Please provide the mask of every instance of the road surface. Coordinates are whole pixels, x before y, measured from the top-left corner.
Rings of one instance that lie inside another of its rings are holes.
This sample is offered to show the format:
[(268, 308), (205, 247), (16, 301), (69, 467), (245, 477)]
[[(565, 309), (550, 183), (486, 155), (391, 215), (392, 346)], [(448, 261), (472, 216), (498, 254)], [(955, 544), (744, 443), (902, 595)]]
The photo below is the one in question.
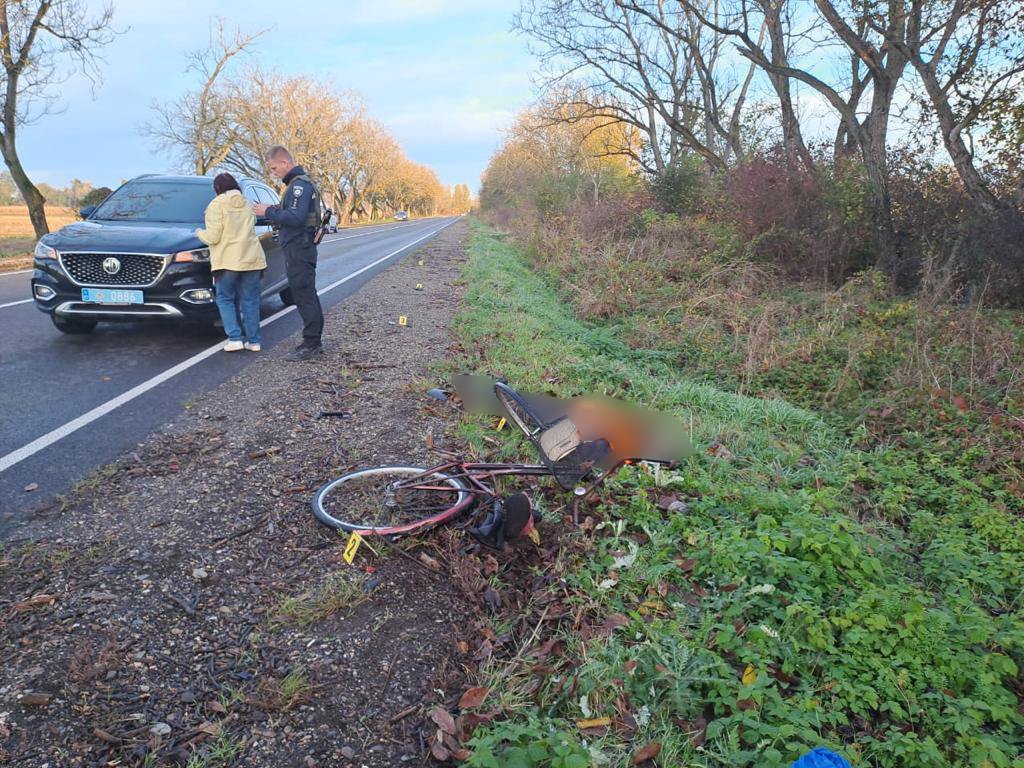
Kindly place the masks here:
[[(93, 470), (134, 447), (143, 437), (175, 417), (188, 401), (238, 373), (256, 357), (253, 353), (220, 354), (223, 339), (170, 323), (101, 323), (91, 335), (62, 335), (28, 298), (31, 272), (0, 274), (0, 538), (29, 510), (47, 504)], [(458, 219), (436, 218), (339, 231), (321, 243), (317, 282), (325, 311), (358, 290), (363, 283)], [(294, 345), (302, 323), (294, 308), (285, 308), (276, 298), (266, 300), (261, 309), (263, 354), (279, 343)]]

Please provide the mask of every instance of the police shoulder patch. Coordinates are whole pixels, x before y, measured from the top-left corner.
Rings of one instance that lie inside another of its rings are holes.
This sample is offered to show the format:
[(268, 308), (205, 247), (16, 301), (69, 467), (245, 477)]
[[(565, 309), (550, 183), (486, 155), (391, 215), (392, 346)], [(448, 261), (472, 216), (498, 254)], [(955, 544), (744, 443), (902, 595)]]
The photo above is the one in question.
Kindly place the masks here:
[(303, 193), (303, 189), (301, 185), (295, 185), (293, 189), (293, 194), (297, 197), (302, 195)]

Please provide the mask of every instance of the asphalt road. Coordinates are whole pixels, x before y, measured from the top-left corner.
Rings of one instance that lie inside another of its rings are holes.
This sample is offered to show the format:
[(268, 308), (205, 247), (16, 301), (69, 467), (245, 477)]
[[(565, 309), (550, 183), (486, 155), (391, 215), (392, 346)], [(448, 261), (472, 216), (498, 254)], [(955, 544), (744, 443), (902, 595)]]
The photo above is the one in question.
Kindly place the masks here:
[[(46, 505), (91, 471), (133, 448), (144, 436), (174, 418), (189, 400), (238, 373), (257, 356), (251, 353), (220, 354), (221, 338), (168, 323), (101, 323), (91, 335), (75, 336), (60, 334), (28, 298), (31, 272), (0, 274), (0, 538), (9, 535), (17, 520), (33, 508)], [(326, 238), (320, 247), (317, 283), (325, 310), (354, 293), (370, 278), (456, 220), (447, 217), (343, 230)], [(276, 298), (263, 303), (262, 355), (279, 343), (294, 345), (302, 323), (294, 308), (287, 312)], [(39, 486), (31, 492), (24, 491), (30, 484)]]

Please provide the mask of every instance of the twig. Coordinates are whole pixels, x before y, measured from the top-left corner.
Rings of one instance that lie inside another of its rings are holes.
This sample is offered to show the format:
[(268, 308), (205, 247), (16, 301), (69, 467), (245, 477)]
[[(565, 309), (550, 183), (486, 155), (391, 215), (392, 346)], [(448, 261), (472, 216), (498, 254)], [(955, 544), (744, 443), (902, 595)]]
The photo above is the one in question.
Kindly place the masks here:
[(404, 635), (405, 634), (400, 635), (390, 662), (389, 664), (388, 671), (385, 681), (380, 693), (381, 707), (384, 706), (386, 692), (393, 676), (396, 660), (401, 648), (400, 642)]
[(418, 704), (409, 707), (393, 716), (389, 721), (389, 724), (394, 724), (415, 713), (419, 708)]
[(252, 532), (263, 526), (269, 518), (270, 512), (263, 514), (254, 525), (234, 532), (211, 542), (212, 546), (218, 547), (227, 542), (244, 535)]

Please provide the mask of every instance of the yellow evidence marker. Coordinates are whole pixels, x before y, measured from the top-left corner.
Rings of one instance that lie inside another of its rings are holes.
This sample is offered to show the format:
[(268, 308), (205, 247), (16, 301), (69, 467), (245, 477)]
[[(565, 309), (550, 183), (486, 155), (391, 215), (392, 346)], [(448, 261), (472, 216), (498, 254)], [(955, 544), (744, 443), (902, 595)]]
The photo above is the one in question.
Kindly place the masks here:
[(398, 325), (401, 326), (406, 326), (408, 325), (408, 321), (406, 316), (402, 315), (400, 315), (398, 321)]
[(507, 423), (505, 418), (503, 417), (502, 417), (497, 424), (496, 429), (497, 431), (501, 431)]
[(362, 536), (357, 532), (352, 532), (349, 538), (343, 553), (343, 558), (347, 564), (351, 565), (362, 541)]

